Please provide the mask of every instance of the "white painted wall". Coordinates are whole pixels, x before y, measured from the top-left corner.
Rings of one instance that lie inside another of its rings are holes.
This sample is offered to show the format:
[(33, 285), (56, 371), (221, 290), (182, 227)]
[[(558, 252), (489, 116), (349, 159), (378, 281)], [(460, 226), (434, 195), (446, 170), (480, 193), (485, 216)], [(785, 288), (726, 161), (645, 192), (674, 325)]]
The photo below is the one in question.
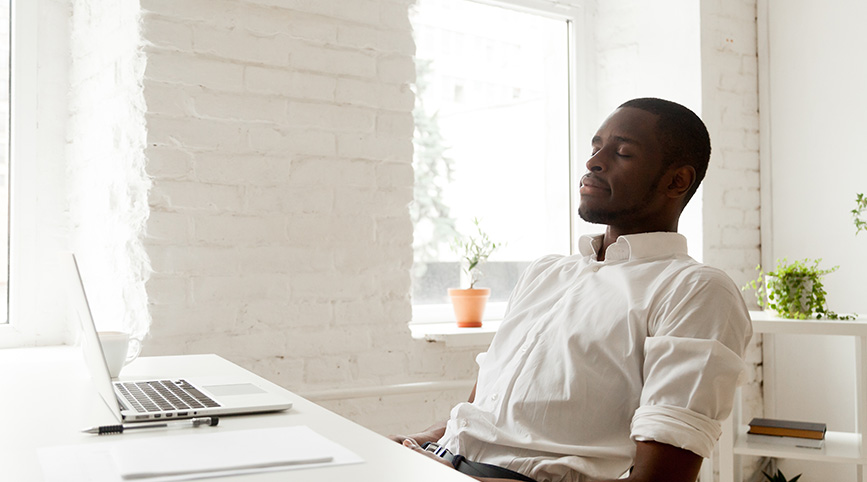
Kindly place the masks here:
[[(863, 60), (867, 36), (860, 21), (867, 16), (867, 4), (854, 0), (835, 0), (818, 3), (806, 0), (768, 0), (769, 87), (766, 100), (769, 104), (769, 150), (772, 223), (767, 227), (773, 241), (762, 256), (766, 264), (777, 259), (822, 258), (825, 267), (840, 265), (839, 271), (825, 278), (829, 307), (835, 311), (867, 313), (867, 298), (863, 294), (867, 281), (867, 237), (855, 236), (851, 214), (856, 193), (867, 191), (867, 167), (857, 147), (867, 124), (867, 65)], [(787, 337), (776, 342), (774, 405), (775, 416), (827, 422), (829, 430), (854, 430), (854, 349), (850, 338)], [(854, 467), (786, 461), (781, 466), (789, 477), (804, 472), (803, 480), (831, 480), (845, 482), (856, 480)]]
[[(683, 104), (702, 116), (702, 104), (700, 15), (699, 2), (688, 0), (667, 0), (660, 2), (627, 1), (597, 2), (596, 23), (596, 101), (593, 130), (618, 106), (629, 99), (641, 97), (658, 97)], [(687, 237), (691, 254), (701, 262), (704, 255), (701, 227), (702, 209), (702, 197), (700, 193), (689, 203), (682, 216), (679, 231)], [(590, 133), (585, 144), (580, 144), (588, 154)], [(587, 232), (599, 232), (598, 226)]]
[(699, 3), (687, 0), (667, 0), (651, 3), (634, 0), (621, 0), (616, 2), (598, 1), (596, 9), (596, 44), (598, 53), (597, 74), (597, 111), (603, 118), (624, 101), (637, 97), (659, 97), (681, 103), (697, 112), (701, 112), (701, 48)]

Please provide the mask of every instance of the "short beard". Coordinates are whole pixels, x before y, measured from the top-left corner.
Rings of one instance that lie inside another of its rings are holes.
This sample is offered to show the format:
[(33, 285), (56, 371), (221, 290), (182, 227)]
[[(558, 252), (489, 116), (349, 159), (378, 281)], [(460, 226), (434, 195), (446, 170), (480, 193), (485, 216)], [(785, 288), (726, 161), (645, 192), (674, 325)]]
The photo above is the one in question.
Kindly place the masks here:
[(649, 204), (654, 195), (663, 176), (667, 169), (665, 165), (657, 174), (650, 187), (643, 198), (638, 202), (627, 208), (616, 211), (609, 211), (602, 209), (591, 210), (584, 207), (579, 204), (578, 214), (584, 221), (594, 224), (612, 225), (621, 220), (627, 219), (638, 213), (643, 209), (645, 205)]
[(592, 210), (583, 208), (579, 206), (578, 213), (582, 220), (592, 224), (612, 225), (616, 220), (631, 216), (639, 211), (639, 206), (636, 206), (618, 211)]

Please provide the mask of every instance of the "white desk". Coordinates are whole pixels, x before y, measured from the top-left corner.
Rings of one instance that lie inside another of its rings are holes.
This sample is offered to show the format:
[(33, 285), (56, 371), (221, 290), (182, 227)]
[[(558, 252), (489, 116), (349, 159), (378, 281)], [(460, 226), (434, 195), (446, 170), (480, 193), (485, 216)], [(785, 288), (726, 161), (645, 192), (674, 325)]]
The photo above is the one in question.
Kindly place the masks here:
[[(114, 436), (98, 436), (80, 433), (80, 429), (95, 425), (116, 423), (91, 384), (77, 347), (44, 347), (0, 350), (0, 480), (22, 482), (43, 480), (37, 453), (38, 448), (62, 445), (102, 443), (122, 437), (167, 437), (183, 435), (187, 430), (149, 430)], [(287, 391), (293, 402), (293, 408), (284, 412), (243, 416), (221, 417), (219, 426), (209, 430), (225, 431), (284, 426), (305, 425), (327, 438), (352, 450), (365, 461), (361, 464), (265, 473), (215, 479), (222, 482), (303, 480), (313, 482), (350, 480), (356, 482), (427, 482), (458, 482), (475, 480), (409, 450), (371, 431)], [(141, 357), (122, 371), (122, 379), (183, 376), (209, 376), (229, 373), (243, 369), (215, 355), (191, 355), (167, 357)], [(14, 400), (7, 394), (14, 389), (31, 390), (32, 396)], [(55, 382), (65, 393), (59, 393), (48, 389), (45, 382)]]

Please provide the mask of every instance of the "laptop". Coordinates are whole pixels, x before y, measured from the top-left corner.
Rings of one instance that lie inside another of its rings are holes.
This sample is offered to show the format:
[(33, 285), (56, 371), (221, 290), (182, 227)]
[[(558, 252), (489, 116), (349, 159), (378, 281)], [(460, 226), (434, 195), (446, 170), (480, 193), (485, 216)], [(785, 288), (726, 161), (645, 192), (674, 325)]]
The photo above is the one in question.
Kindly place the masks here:
[(260, 379), (252, 374), (248, 376), (238, 375), (223, 377), (181, 377), (169, 380), (142, 380), (120, 381), (111, 379), (103, 351), (99, 340), (76, 257), (70, 253), (70, 302), (74, 314), (78, 319), (81, 332), (81, 345), (86, 365), (100, 396), (119, 420), (126, 423), (144, 421), (278, 411), (286, 410), (292, 407), (292, 402), (281, 392), (277, 392), (269, 385), (262, 384)]

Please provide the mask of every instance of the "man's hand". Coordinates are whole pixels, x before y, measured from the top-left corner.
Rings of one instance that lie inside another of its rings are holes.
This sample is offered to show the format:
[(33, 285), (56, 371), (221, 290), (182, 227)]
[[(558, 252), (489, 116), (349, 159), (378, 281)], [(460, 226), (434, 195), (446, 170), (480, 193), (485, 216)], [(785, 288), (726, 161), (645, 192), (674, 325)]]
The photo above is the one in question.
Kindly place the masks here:
[(442, 437), (442, 433), (432, 430), (428, 430), (417, 434), (407, 435), (393, 434), (388, 436), (389, 439), (400, 444), (405, 444), (405, 442), (410, 440), (420, 446), (427, 442), (437, 442)]
[(405, 435), (393, 434), (388, 436), (388, 438), (395, 442), (402, 444), (407, 440), (411, 440), (420, 446), (427, 442), (437, 442), (445, 433), (446, 422), (440, 422), (432, 426), (421, 432), (410, 435)]
[(440, 438), (433, 438), (433, 436), (427, 432), (422, 432), (410, 435), (394, 434), (390, 434), (387, 438), (399, 444), (404, 444), (405, 441), (412, 440), (416, 442), (417, 444), (422, 445), (426, 442), (435, 442)]
[(402, 443), (403, 446), (411, 449), (414, 451), (434, 460), (451, 468), (453, 468), (452, 464), (444, 459), (431, 452), (426, 451), (421, 448), (417, 441), (411, 438), (406, 438)]
[[(443, 421), (432, 425), (422, 432), (408, 436), (395, 434), (389, 435), (388, 438), (397, 443), (403, 444), (405, 440), (411, 439), (419, 446), (420, 446), (427, 442), (436, 442), (441, 439), (445, 432), (447, 422)], [(475, 384), (471, 392), (468, 401), (470, 404), (474, 401), (477, 384)]]

